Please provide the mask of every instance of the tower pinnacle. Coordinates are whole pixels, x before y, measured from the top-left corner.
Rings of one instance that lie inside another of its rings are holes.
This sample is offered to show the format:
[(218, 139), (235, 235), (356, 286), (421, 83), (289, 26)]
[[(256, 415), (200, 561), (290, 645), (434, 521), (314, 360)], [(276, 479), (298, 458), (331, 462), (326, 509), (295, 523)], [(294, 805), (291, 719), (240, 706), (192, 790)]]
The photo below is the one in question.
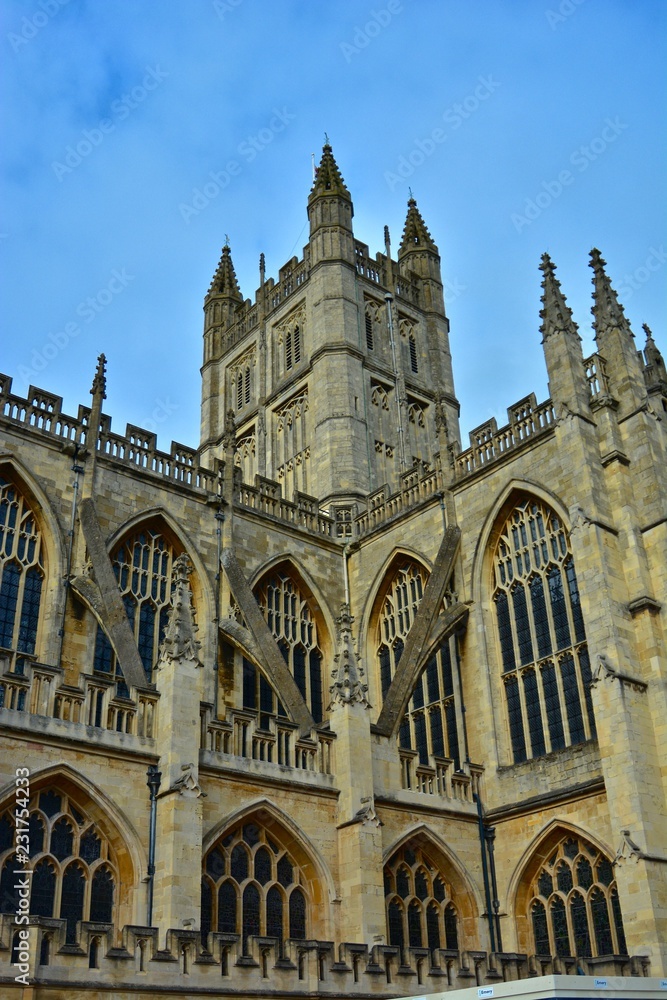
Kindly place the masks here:
[(408, 201), (408, 209), (402, 238), (398, 253), (399, 259), (410, 250), (428, 250), (438, 255), (438, 248), (434, 242), (419, 210), (415, 199), (411, 196)]
[(346, 186), (332, 152), (332, 148), (327, 139), (323, 148), (322, 157), (319, 165), (316, 169), (315, 179), (309, 197), (309, 205), (314, 198), (322, 195), (337, 195), (351, 200), (350, 193)]
[(231, 252), (228, 240), (226, 240), (217, 269), (214, 275), (206, 297), (207, 301), (211, 296), (220, 296), (233, 299), (242, 302), (243, 298), (240, 290), (231, 256)]
[(598, 249), (594, 248), (590, 254), (591, 259), (590, 265), (594, 273), (594, 304), (591, 310), (594, 318), (593, 324), (596, 338), (610, 330), (616, 328), (632, 337), (634, 336), (631, 330), (623, 308), (605, 270), (606, 261), (602, 257)]
[(556, 333), (568, 333), (580, 340), (577, 325), (573, 319), (571, 310), (561, 289), (560, 283), (555, 273), (555, 266), (548, 254), (544, 253), (541, 259), (540, 269), (543, 273), (542, 290), (542, 308), (539, 313), (542, 320), (540, 328), (544, 340)]

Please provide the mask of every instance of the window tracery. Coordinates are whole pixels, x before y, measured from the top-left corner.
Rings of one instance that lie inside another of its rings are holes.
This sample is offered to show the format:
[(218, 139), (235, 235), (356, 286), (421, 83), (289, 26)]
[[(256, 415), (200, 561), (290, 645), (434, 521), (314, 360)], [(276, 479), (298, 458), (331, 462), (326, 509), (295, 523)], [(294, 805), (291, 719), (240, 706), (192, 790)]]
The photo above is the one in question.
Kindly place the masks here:
[(575, 570), (568, 536), (563, 524), (551, 509), (536, 498), (524, 498), (514, 508), (505, 522), (494, 555), (494, 601), (512, 750), (515, 763), (585, 741), (596, 735), (590, 689), (591, 671)]
[[(142, 526), (139, 530), (121, 542), (112, 553), (111, 560), (128, 618), (135, 637), (148, 682), (150, 681), (166, 626), (171, 598), (173, 562), (181, 551), (155, 526)], [(126, 691), (111, 643), (102, 628), (98, 626), (94, 654), (94, 670), (117, 676), (121, 691)]]
[(322, 670), (322, 653), (314, 616), (308, 602), (290, 576), (282, 573), (275, 573), (264, 579), (256, 591), (256, 598), (272, 633), (303, 697), (316, 722), (321, 722), (323, 717)]
[(233, 404), (237, 412), (251, 403), (253, 385), (253, 369), (256, 363), (256, 349), (254, 345), (248, 350), (229, 367), (229, 375)]
[[(458, 695), (455, 675), (458, 665), (458, 649), (455, 639), (447, 639), (428, 661), (415, 684), (410, 702), (399, 731), (399, 743), (402, 748), (418, 751), (420, 764), (428, 765), (431, 756), (451, 758), (457, 770), (460, 766), (457, 709)], [(422, 599), (428, 576), (424, 567), (413, 561), (407, 560), (397, 568), (383, 601), (378, 626), (378, 638), (377, 659), (383, 701), (397, 670), (407, 637)]]
[(308, 469), (310, 453), (308, 433), (308, 423), (309, 401), (308, 389), (306, 385), (300, 392), (274, 412), (274, 454), (276, 458), (278, 480), (283, 484), (284, 496), (289, 497), (296, 490), (307, 492), (308, 484)]
[(254, 424), (250, 429), (237, 439), (235, 451), (235, 467), (242, 469), (242, 481), (245, 483), (252, 483), (257, 470), (256, 455), (256, 435)]
[(218, 840), (204, 857), (201, 896), (201, 921), (202, 939), (204, 943), (212, 930), (241, 936), (243, 955), (248, 954), (248, 937), (260, 935), (277, 938), (282, 950), (282, 942), (288, 938), (302, 940), (306, 938), (308, 925), (308, 898), (306, 878), (293, 857), (275, 835), (253, 822), (246, 822)]
[(600, 851), (582, 838), (568, 835), (557, 845), (547, 862), (540, 867), (532, 881), (529, 894), (529, 911), (535, 955), (549, 955), (587, 957), (627, 954), (620, 904), (611, 861)]
[(34, 654), (36, 647), (44, 573), (42, 538), (33, 513), (26, 499), (16, 485), (0, 476), (0, 647), (28, 654)]
[(419, 847), (408, 844), (394, 853), (384, 869), (384, 882), (389, 944), (398, 947), (428, 947), (431, 951), (441, 948), (459, 950), (458, 913), (453, 900), (452, 887), (431, 857)]
[[(47, 917), (59, 917), (66, 920), (66, 943), (76, 943), (77, 922), (84, 920), (106, 923), (114, 922), (116, 887), (118, 880), (118, 866), (113, 849), (101, 830), (71, 802), (68, 796), (53, 788), (32, 793), (29, 809), (29, 863), (31, 891), (29, 909), (30, 914)], [(15, 869), (19, 866), (14, 851), (15, 834), (13, 813), (8, 810), (0, 816), (0, 910), (4, 913), (15, 913), (17, 909)]]

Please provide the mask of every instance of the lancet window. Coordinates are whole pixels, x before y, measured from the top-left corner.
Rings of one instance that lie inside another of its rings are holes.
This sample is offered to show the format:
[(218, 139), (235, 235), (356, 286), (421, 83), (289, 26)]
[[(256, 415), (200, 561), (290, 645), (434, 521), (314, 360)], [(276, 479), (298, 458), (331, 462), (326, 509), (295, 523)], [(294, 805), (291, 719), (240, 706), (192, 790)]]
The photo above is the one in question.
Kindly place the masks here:
[(459, 950), (458, 912), (454, 902), (452, 888), (436, 863), (420, 847), (407, 844), (394, 853), (384, 869), (384, 885), (389, 944), (400, 948), (407, 947)]
[(36, 646), (44, 575), (42, 538), (34, 515), (27, 501), (19, 489), (11, 482), (0, 476), (0, 647), (26, 654), (34, 654)]
[[(425, 666), (417, 681), (399, 732), (399, 743), (402, 748), (416, 750), (421, 764), (428, 765), (432, 756), (449, 758), (455, 762), (456, 770), (460, 767), (457, 707), (460, 697), (458, 691), (458, 649), (456, 641), (453, 637), (444, 641)], [(408, 634), (413, 624), (428, 578), (428, 572), (418, 563), (407, 559), (397, 569), (384, 599), (379, 620), (377, 658), (383, 700), (398, 668)]]
[[(30, 872), (30, 914), (46, 917), (58, 917), (66, 920), (66, 943), (76, 943), (77, 922), (84, 920), (106, 923), (114, 922), (118, 868), (113, 849), (101, 830), (64, 794), (53, 788), (34, 793), (30, 800), (28, 827), (21, 830), (28, 833), (27, 853), (30, 859), (27, 867)], [(0, 816), (0, 862), (2, 869), (0, 880), (0, 906), (3, 913), (16, 913), (18, 908), (16, 871), (19, 862), (14, 848), (15, 836), (13, 812), (8, 810)]]
[[(127, 615), (135, 636), (148, 681), (150, 681), (166, 626), (171, 596), (173, 563), (179, 552), (167, 537), (156, 526), (147, 526), (142, 528), (121, 543), (112, 554), (111, 560)], [(98, 627), (94, 657), (94, 670), (119, 675), (115, 654), (107, 637), (102, 628)]]
[(284, 338), (284, 349), (285, 371), (289, 371), (300, 363), (301, 359), (301, 352), (302, 346), (300, 326), (297, 324), (285, 331)]
[(567, 836), (555, 848), (548, 861), (541, 866), (532, 881), (529, 896), (529, 913), (535, 955), (549, 955), (587, 957), (627, 954), (620, 904), (611, 860), (581, 837)]
[(282, 573), (273, 573), (262, 582), (256, 592), (257, 599), (268, 625), (295, 680), (298, 687), (316, 722), (322, 721), (323, 714), (322, 667), (322, 653), (314, 615), (306, 599), (290, 576)]
[(525, 497), (514, 508), (505, 522), (494, 555), (494, 601), (510, 736), (514, 763), (579, 743), (596, 736), (590, 688), (591, 670), (576, 575), (568, 535), (560, 519), (542, 501)]
[(274, 834), (253, 822), (247, 822), (220, 839), (208, 852), (204, 859), (201, 896), (201, 926), (203, 943), (211, 931), (235, 934), (241, 938), (243, 955), (249, 954), (249, 937), (259, 935), (277, 939), (281, 948), (285, 939), (303, 940), (307, 937), (309, 918), (308, 894), (306, 880), (294, 858)]

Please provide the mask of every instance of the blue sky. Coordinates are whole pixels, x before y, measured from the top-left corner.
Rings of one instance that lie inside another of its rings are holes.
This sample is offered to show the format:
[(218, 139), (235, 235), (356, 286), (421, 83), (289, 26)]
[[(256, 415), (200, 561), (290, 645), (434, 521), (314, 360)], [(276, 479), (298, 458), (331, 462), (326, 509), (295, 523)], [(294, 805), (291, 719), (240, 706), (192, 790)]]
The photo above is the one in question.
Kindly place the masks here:
[(587, 349), (592, 351), (590, 248), (599, 246), (641, 347), (645, 321), (665, 353), (665, 28), (667, 5), (661, 0), (446, 0), (195, 0), (152, 3), (133, 0), (5, 0), (0, 24), (3, 149), (0, 225), (2, 340), (0, 370), (14, 377), (14, 392), (25, 395), (29, 382), (63, 396), (66, 413), (86, 403), (98, 353), (108, 354), (107, 411), (120, 434), (128, 421), (158, 432), (158, 447), (168, 451), (171, 440), (198, 445), (203, 300), (227, 233), (243, 295), (252, 298), (257, 288), (260, 251), (271, 276), (307, 242), (306, 209), (313, 151), (319, 158), (325, 130), (353, 199), (355, 235), (375, 253), (383, 248), (383, 225), (389, 225), (395, 251), (400, 240), (410, 185), (441, 254), (464, 442), (470, 429), (492, 416), (505, 424), (507, 406), (534, 390), (540, 402), (548, 394), (539, 333), (540, 255), (550, 252)]

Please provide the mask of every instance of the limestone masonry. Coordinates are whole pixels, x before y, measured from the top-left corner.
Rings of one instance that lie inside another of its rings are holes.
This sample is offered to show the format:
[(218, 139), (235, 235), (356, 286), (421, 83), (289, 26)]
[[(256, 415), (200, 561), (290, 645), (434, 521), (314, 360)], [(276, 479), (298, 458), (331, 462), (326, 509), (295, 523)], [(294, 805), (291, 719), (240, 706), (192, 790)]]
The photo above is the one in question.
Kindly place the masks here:
[(57, 396), (31, 386), (23, 400), (0, 375), (0, 910), (0, 992), (6, 997), (101, 998), (420, 995), (549, 975), (667, 977), (667, 662), (667, 371), (649, 329), (640, 351), (597, 250), (591, 252), (596, 353), (587, 358), (550, 257), (544, 255), (541, 328), (551, 398), (538, 402), (532, 393), (510, 406), (505, 427), (488, 420), (461, 443), (438, 250), (412, 197), (400, 245), (373, 257), (352, 231), (353, 203), (327, 142), (308, 200), (310, 236), (304, 252), (267, 280), (263, 257), (255, 300), (243, 299), (226, 244), (205, 299), (200, 446), (157, 451), (155, 435), (132, 425), (119, 435), (103, 410), (107, 367), (101, 355), (87, 406), (67, 417)]

